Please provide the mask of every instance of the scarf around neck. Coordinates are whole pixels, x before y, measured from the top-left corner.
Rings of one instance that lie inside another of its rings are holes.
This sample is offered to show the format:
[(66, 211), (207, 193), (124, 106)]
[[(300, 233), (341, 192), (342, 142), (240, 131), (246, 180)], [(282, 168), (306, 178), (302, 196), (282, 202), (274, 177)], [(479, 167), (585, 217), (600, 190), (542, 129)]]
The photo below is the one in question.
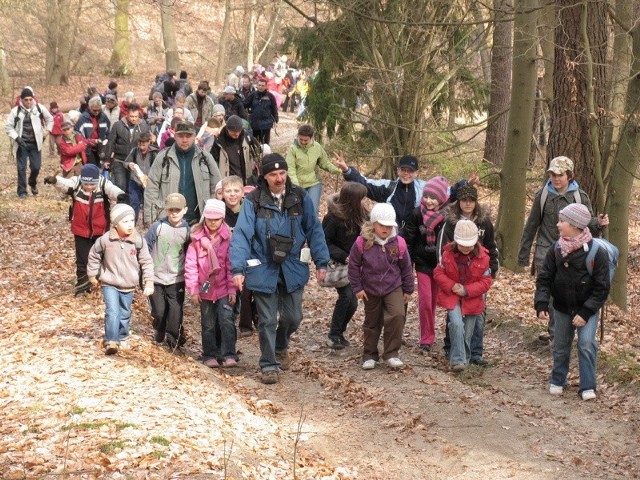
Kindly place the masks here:
[(216, 253), (216, 249), (220, 244), (222, 240), (220, 234), (220, 229), (213, 238), (205, 223), (203, 226), (205, 234), (200, 240), (201, 249), (199, 253), (199, 257), (208, 256), (209, 264), (209, 269), (208, 276), (210, 277), (216, 274), (220, 269), (220, 267)]
[(583, 247), (583, 245), (587, 243), (592, 240), (592, 235), (589, 228), (585, 228), (580, 234), (574, 237), (562, 237), (558, 240), (558, 244), (560, 248), (561, 256), (564, 258), (568, 256), (571, 253)]
[(435, 245), (437, 237), (435, 231), (438, 225), (444, 220), (444, 216), (440, 210), (431, 210), (427, 209), (421, 200), (420, 209), (421, 213), (423, 217), (423, 221), (425, 237), (427, 245)]

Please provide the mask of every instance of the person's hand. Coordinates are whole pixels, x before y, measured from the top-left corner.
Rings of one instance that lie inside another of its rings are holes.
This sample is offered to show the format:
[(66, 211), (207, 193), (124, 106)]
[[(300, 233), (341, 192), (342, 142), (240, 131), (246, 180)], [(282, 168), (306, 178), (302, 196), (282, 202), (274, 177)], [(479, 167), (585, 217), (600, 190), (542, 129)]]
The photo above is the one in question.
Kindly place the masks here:
[(459, 296), (464, 296), (465, 291), (463, 286), (459, 283), (456, 283), (452, 288), (452, 292)]
[(104, 162), (103, 165), (103, 169), (106, 170), (110, 170), (110, 162)]
[(233, 282), (235, 286), (238, 291), (242, 291), (243, 289), (244, 283), (244, 279), (245, 279), (244, 275), (239, 274), (233, 276)]
[(609, 218), (607, 214), (599, 214), (597, 218), (598, 220), (598, 224), (601, 226), (605, 226), (609, 225)]
[(542, 312), (538, 312), (538, 318), (544, 320), (548, 320), (549, 318), (549, 313), (546, 311), (540, 311)]
[(235, 305), (236, 301), (236, 296), (235, 294), (232, 294), (228, 295), (228, 303), (231, 305)]
[(201, 295), (196, 294), (191, 296), (191, 300), (194, 305), (199, 305), (201, 301), (200, 296)]
[(358, 299), (363, 301), (367, 301), (368, 299), (366, 292), (363, 290), (355, 294), (355, 295)]
[(148, 297), (149, 296), (151, 296), (154, 292), (154, 288), (153, 283), (145, 285), (145, 286), (143, 290), (143, 294)]
[(43, 138), (47, 138), (47, 136), (51, 133), (47, 130), (44, 130), (43, 134)]
[(404, 293), (403, 296), (403, 303), (407, 305), (411, 297), (411, 294), (408, 293)]
[(95, 287), (99, 284), (98, 279), (94, 276), (89, 276), (88, 279), (90, 284)]
[(24, 140), (20, 137), (19, 137), (15, 139), (15, 142), (19, 147), (24, 148), (26, 147), (26, 144)]
[(316, 270), (316, 278), (318, 282), (322, 282), (325, 278), (327, 273), (326, 269), (320, 269)]
[(336, 167), (340, 168), (343, 173), (345, 173), (348, 169), (349, 168), (347, 164), (344, 159), (344, 154), (341, 152), (334, 152), (333, 157), (333, 162)]
[(584, 327), (586, 324), (587, 323), (586, 320), (579, 315), (575, 315), (572, 321), (573, 326), (577, 327), (578, 328)]
[(120, 204), (125, 204), (129, 205), (130, 203), (130, 196), (126, 193), (122, 193), (117, 196), (117, 203)]
[(132, 162), (130, 162), (127, 167), (130, 170), (134, 170), (136, 164)]
[(56, 176), (48, 176), (44, 178), (44, 184), (47, 184), (54, 185), (57, 183), (57, 179)]
[(479, 176), (475, 173), (473, 173), (471, 177), (467, 181), (469, 185), (473, 186), (479, 184)]

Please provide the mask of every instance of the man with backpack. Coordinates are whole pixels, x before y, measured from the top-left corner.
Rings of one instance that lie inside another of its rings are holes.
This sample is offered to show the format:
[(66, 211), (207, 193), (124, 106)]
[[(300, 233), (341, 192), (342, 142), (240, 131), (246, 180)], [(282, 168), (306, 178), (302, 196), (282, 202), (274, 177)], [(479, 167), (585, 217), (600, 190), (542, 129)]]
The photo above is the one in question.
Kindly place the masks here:
[(211, 153), (219, 167), (222, 178), (231, 175), (235, 175), (242, 178), (244, 185), (255, 183), (255, 179), (252, 178), (256, 167), (256, 163), (260, 162), (262, 155), (261, 145), (243, 128), (243, 123), (240, 117), (233, 115), (228, 120), (225, 126), (221, 129), (220, 134), (216, 137), (211, 149)]
[(245, 286), (253, 292), (258, 312), (258, 328), (261, 354), (259, 365), (262, 372), (261, 381), (266, 384), (278, 383), (278, 371), (288, 369), (291, 361), (288, 352), (290, 338), (302, 321), (302, 300), (304, 288), (309, 279), (309, 251), (302, 251), (306, 242), (309, 246), (311, 255), (316, 265), (316, 275), (319, 282), (324, 279), (330, 258), (323, 231), (310, 199), (305, 190), (293, 184), (287, 175), (288, 165), (280, 154), (267, 154), (262, 160), (262, 169), (256, 189), (249, 193), (242, 205), (231, 243), (230, 256), (234, 284), (240, 292)]
[(144, 224), (147, 229), (152, 222), (157, 220), (164, 211), (164, 200), (171, 193), (180, 193), (185, 197), (188, 209), (184, 218), (190, 224), (199, 221), (207, 199), (215, 197), (215, 186), (221, 179), (220, 172), (216, 163), (210, 154), (201, 150), (195, 143), (195, 130), (193, 124), (185, 121), (177, 124), (175, 130), (175, 144), (159, 152), (149, 171), (146, 187), (144, 193)]
[[(53, 117), (45, 107), (37, 103), (33, 97), (33, 91), (29, 88), (24, 88), (21, 93), (18, 105), (12, 109), (7, 118), (5, 128), (7, 134), (13, 142), (12, 149), (17, 165), (17, 196), (24, 200), (27, 196), (27, 183), (33, 196), (38, 194), (37, 179), (41, 166), (41, 153), (44, 140), (50, 133), (53, 127), (54, 121)], [(27, 161), (29, 162), (30, 172), (28, 180), (26, 175)]]
[[(547, 171), (548, 179), (543, 187), (536, 192), (532, 207), (521, 238), (518, 257), (518, 263), (522, 266), (528, 266), (531, 247), (535, 239), (535, 250), (532, 274), (540, 271), (549, 248), (558, 238), (558, 226), (559, 212), (567, 206), (574, 203), (585, 205), (591, 215), (591, 219), (588, 225), (594, 237), (600, 236), (603, 227), (609, 224), (608, 216), (604, 213), (594, 217), (590, 200), (586, 192), (581, 189), (574, 177), (574, 164), (566, 155), (553, 158)], [(540, 340), (545, 341), (553, 340), (554, 330), (553, 309), (551, 304), (549, 310), (549, 316), (548, 333), (539, 335)]]

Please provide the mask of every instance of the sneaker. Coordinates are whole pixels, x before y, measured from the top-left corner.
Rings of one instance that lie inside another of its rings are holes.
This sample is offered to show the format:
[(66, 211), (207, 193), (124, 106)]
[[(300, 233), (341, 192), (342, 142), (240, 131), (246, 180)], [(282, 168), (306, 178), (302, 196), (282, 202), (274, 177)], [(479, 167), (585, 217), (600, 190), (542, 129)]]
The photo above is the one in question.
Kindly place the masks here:
[(20, 200), (26, 200), (27, 196), (27, 194), (19, 194), (18, 196)]
[(232, 368), (237, 367), (238, 362), (237, 361), (237, 360), (231, 357), (229, 357), (224, 360), (222, 364), (222, 367), (227, 368)]
[(476, 359), (471, 359), (470, 362), (471, 364), (483, 367), (485, 367), (489, 365), (489, 362), (485, 360), (482, 358), (474, 358)]
[(552, 395), (559, 395), (563, 393), (563, 386), (561, 386), (553, 384), (549, 384), (549, 393)]
[(203, 362), (205, 366), (209, 367), (210, 368), (219, 368), (220, 366), (219, 362), (214, 358), (210, 359), (209, 359)]
[(465, 370), (466, 369), (466, 365), (464, 364), (456, 364), (451, 367), (454, 372), (461, 372)]
[(105, 347), (105, 354), (108, 355), (112, 355), (117, 353), (119, 349), (118, 343), (114, 341), (108, 341)]
[(284, 371), (289, 370), (291, 364), (291, 360), (288, 351), (279, 352), (281, 353), (276, 352), (276, 359), (280, 364), (280, 369)]
[[(155, 342), (160, 344), (164, 342), (165, 338), (165, 332), (161, 332), (156, 330), (154, 333), (154, 340)], [(169, 343), (169, 338), (167, 338), (167, 342)]]
[(343, 336), (345, 335), (341, 335), (340, 338), (340, 343), (345, 347), (347, 347), (351, 345), (350, 341)]
[(131, 349), (131, 345), (128, 338), (127, 339), (121, 340), (119, 346), (120, 349), (123, 350), (127, 350)]
[(278, 372), (275, 370), (268, 370), (266, 371), (262, 371), (261, 376), (261, 382), (264, 384), (273, 384), (277, 383), (279, 379), (278, 376)]
[(432, 344), (420, 344), (420, 349), (427, 352), (431, 351), (432, 346), (430, 345)]
[(391, 368), (395, 369), (400, 368), (404, 366), (404, 364), (399, 358), (395, 357), (386, 360), (387, 365)]
[(40, 193), (39, 192), (36, 186), (30, 187), (30, 192), (31, 190), (32, 195), (36, 196)]
[(246, 337), (252, 336), (253, 334), (253, 330), (251, 329), (240, 328), (238, 336), (241, 338)]
[(372, 359), (367, 359), (369, 360), (364, 361), (362, 365), (362, 369), (366, 370), (370, 370), (375, 368), (376, 364), (376, 361)]
[(331, 349), (338, 350), (344, 349), (345, 347), (341, 342), (339, 338), (329, 338), (327, 342), (327, 344)]
[(596, 394), (594, 390), (593, 389), (589, 389), (581, 392), (581, 396), (582, 400), (591, 400), (596, 398)]

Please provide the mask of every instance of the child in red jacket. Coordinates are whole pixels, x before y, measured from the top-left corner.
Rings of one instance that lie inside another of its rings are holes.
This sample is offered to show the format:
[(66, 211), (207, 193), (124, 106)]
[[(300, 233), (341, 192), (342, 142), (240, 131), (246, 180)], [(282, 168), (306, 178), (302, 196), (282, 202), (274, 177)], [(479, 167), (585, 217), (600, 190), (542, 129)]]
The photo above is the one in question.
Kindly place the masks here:
[(50, 108), (49, 110), (54, 120), (53, 126), (49, 136), (49, 157), (54, 156), (59, 150), (58, 146), (60, 141), (62, 137), (62, 125), (64, 121), (64, 114), (60, 110), (58, 106), (57, 102), (53, 101), (54, 102), (50, 102)]
[(87, 163), (86, 152), (87, 145), (86, 140), (80, 133), (74, 131), (71, 122), (63, 122), (61, 129), (62, 134), (58, 144), (60, 155), (60, 163), (62, 171), (62, 178), (68, 178), (80, 175), (80, 171), (83, 165)]
[(441, 261), (434, 271), (434, 278), (439, 288), (437, 299), (438, 305), (448, 310), (449, 328), (451, 338), (450, 363), (453, 371), (463, 371), (470, 360), (470, 342), (477, 319), (483, 312), (485, 307), (484, 296), (491, 286), (492, 280), (489, 264), (489, 256), (487, 250), (478, 243), (478, 229), (473, 221), (462, 219), (456, 225), (454, 232), (454, 241), (445, 246)]

